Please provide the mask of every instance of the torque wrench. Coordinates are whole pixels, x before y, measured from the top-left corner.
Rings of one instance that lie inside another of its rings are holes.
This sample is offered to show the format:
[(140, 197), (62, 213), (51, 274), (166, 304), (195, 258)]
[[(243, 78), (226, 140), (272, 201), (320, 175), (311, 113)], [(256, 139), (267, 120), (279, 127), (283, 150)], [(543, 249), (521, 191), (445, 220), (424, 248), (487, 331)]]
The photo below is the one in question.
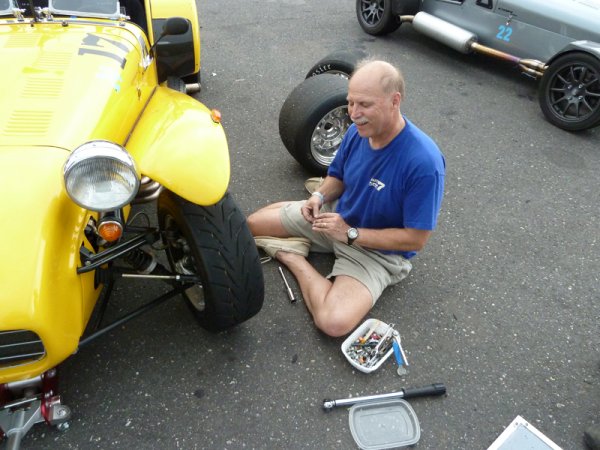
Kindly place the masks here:
[(367, 396), (352, 398), (333, 400), (325, 399), (323, 402), (323, 409), (327, 412), (336, 407), (349, 406), (358, 403), (363, 403), (377, 400), (392, 399), (403, 399), (427, 396), (438, 396), (446, 393), (446, 386), (442, 383), (436, 383), (427, 386), (412, 388), (404, 388), (397, 392)]

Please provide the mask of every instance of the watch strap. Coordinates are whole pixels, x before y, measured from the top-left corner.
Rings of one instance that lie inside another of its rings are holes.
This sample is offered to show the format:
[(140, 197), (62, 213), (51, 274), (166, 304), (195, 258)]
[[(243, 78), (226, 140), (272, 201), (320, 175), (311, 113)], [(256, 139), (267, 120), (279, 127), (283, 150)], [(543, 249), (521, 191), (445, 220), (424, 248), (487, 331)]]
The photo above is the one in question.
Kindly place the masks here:
[[(352, 245), (354, 242), (358, 237), (358, 229), (353, 227), (352, 227), (348, 229), (347, 234), (347, 245)], [(352, 229), (355, 233), (355, 236), (353, 237), (350, 236)]]

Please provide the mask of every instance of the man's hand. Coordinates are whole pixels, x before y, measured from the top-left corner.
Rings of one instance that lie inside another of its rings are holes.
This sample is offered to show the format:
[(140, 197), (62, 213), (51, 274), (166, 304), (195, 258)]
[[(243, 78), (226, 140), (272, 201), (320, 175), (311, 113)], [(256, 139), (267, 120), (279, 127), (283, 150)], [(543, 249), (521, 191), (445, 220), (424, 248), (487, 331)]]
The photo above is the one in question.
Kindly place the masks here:
[(344, 190), (344, 185), (342, 181), (332, 176), (327, 176), (319, 188), (317, 195), (313, 194), (308, 198), (301, 208), (302, 215), (311, 225), (319, 215), (323, 202), (331, 203), (338, 199)]
[(312, 222), (312, 227), (313, 231), (319, 232), (327, 235), (339, 241), (346, 242), (347, 240), (347, 231), (350, 227), (343, 219), (341, 215), (337, 213), (322, 213), (315, 216)]
[(301, 213), (304, 218), (310, 223), (314, 223), (315, 218), (319, 215), (321, 206), (322, 206), (320, 198), (316, 196), (311, 196), (306, 201), (301, 208)]

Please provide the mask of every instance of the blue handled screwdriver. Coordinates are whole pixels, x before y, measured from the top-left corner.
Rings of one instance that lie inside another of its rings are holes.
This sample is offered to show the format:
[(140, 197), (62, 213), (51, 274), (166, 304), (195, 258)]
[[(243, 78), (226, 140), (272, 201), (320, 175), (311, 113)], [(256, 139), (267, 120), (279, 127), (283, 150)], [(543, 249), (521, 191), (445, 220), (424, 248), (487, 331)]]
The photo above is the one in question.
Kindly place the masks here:
[(395, 332), (394, 339), (392, 343), (396, 360), (398, 365), (397, 373), (401, 376), (405, 375), (408, 372), (405, 366), (409, 365), (403, 350), (401, 346), (399, 341), (400, 341), (399, 337)]

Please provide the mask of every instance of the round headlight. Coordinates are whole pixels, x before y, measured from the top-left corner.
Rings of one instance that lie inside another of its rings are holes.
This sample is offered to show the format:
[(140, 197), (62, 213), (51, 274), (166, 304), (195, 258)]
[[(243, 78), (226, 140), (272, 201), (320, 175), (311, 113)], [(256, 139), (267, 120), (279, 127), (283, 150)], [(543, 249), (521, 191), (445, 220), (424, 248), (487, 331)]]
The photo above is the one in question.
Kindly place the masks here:
[(65, 163), (63, 174), (67, 193), (74, 202), (86, 209), (100, 212), (118, 209), (132, 201), (139, 188), (139, 176), (132, 158), (124, 148), (112, 142), (98, 140), (85, 143), (73, 151)]

